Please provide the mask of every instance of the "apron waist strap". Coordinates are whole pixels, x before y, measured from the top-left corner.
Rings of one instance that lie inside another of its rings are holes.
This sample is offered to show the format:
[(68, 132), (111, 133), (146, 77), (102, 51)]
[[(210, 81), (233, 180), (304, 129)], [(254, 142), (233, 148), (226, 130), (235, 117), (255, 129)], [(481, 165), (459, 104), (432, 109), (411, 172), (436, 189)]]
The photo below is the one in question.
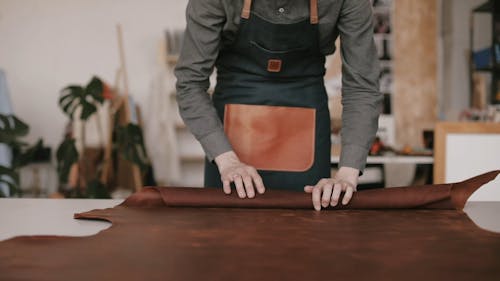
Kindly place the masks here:
[[(311, 24), (318, 24), (319, 20), (318, 13), (318, 0), (310, 0), (310, 20)], [(249, 19), (250, 15), (252, 0), (244, 0), (243, 9), (242, 7), (241, 17), (245, 19)]]

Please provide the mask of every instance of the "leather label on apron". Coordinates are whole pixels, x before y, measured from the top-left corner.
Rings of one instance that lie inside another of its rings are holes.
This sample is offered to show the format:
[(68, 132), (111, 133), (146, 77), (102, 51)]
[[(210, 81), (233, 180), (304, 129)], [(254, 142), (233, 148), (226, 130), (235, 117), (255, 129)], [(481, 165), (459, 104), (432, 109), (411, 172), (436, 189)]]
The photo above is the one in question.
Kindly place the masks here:
[(282, 61), (279, 59), (269, 59), (268, 61), (268, 65), (267, 70), (270, 72), (279, 72), (281, 71)]
[(259, 170), (281, 171), (304, 172), (311, 168), (314, 162), (316, 110), (312, 108), (259, 105), (225, 104), (224, 129), (235, 152), (241, 161), (254, 167)]

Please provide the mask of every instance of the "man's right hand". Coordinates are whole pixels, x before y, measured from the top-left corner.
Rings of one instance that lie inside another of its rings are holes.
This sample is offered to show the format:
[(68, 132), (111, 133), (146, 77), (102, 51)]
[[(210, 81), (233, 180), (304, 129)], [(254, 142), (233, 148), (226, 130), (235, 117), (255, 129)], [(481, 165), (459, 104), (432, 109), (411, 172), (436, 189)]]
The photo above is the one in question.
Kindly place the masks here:
[(265, 193), (265, 188), (262, 179), (254, 167), (242, 163), (234, 152), (233, 150), (219, 155), (215, 158), (215, 162), (217, 165), (221, 176), (221, 180), (223, 184), (223, 189), (226, 194), (231, 194), (231, 189), (230, 184), (234, 182), (239, 198), (251, 198), (255, 197), (255, 189), (260, 194)]

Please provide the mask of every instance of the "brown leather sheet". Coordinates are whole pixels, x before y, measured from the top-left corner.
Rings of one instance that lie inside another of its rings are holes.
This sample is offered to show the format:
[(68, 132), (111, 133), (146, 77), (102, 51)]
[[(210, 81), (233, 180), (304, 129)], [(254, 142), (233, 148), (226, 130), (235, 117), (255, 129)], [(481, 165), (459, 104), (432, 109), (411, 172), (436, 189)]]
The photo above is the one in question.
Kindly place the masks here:
[[(330, 212), (317, 212), (311, 209), (310, 196), (294, 193), (270, 192), (251, 200), (241, 200), (213, 190), (192, 190), (161, 188), (149, 188), (128, 198), (123, 204), (112, 209), (96, 210), (75, 215), (76, 218), (106, 220), (113, 223), (112, 227), (91, 237), (66, 237), (46, 236), (18, 237), (0, 243), (0, 280), (337, 280), (500, 280), (500, 234), (488, 232), (476, 227), (460, 209), (473, 191), (496, 176), (500, 171), (494, 171), (458, 184), (400, 188), (358, 192), (349, 207), (356, 209)], [(237, 206), (259, 209), (233, 208)], [(414, 210), (405, 208), (432, 208)]]
[[(222, 193), (220, 189), (205, 189), (162, 187), (147, 187), (129, 197), (122, 205), (128, 206), (151, 207), (167, 206), (172, 207), (202, 207), (235, 208), (268, 208), (291, 209), (313, 209), (311, 195), (301, 192), (269, 190), (263, 195), (258, 195), (254, 199), (241, 200), (234, 191), (230, 196)], [(345, 206), (339, 205), (327, 209), (453, 209), (462, 210), (467, 200), (471, 194), (483, 185), (496, 178), (500, 170), (486, 173), (458, 183), (420, 186), (400, 187), (367, 190), (355, 193), (350, 203)]]

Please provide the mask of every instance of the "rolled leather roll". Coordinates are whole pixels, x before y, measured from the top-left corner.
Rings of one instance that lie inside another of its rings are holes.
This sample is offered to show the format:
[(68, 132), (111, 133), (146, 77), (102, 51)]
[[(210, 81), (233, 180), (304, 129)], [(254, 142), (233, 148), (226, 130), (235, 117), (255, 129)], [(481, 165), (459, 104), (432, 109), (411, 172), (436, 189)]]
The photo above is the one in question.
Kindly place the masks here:
[[(156, 207), (160, 206), (173, 207), (203, 207), (226, 208), (256, 208), (289, 209), (313, 209), (311, 195), (301, 192), (274, 190), (268, 190), (263, 194), (251, 199), (239, 199), (235, 191), (228, 195), (224, 194), (222, 190), (210, 188), (206, 189), (183, 187), (146, 187), (127, 198), (121, 205), (135, 207)], [(500, 172), (500, 170), (496, 170), (456, 183), (416, 186), (398, 187), (360, 191), (354, 194), (349, 204), (345, 205), (340, 204), (334, 207), (330, 206), (325, 209), (329, 210), (354, 209), (451, 209), (462, 210), (468, 198), (478, 189), (485, 184), (495, 179)]]

